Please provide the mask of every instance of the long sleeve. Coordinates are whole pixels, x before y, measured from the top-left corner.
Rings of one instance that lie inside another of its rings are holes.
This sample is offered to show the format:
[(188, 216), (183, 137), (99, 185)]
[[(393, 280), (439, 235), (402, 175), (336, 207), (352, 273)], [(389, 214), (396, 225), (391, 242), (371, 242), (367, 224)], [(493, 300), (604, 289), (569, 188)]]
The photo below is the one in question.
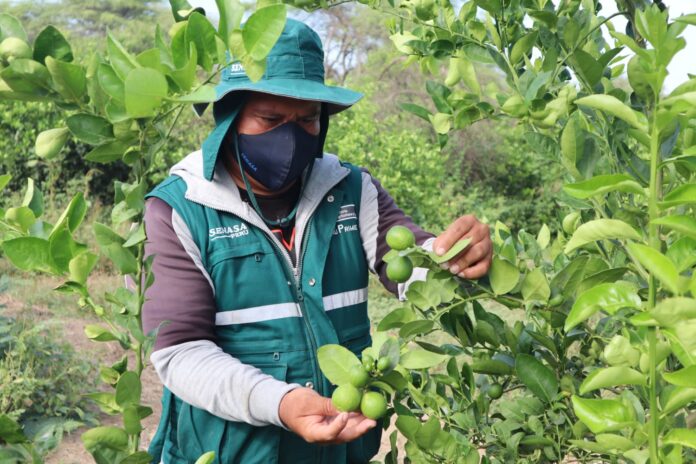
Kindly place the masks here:
[(386, 235), (389, 229), (397, 225), (405, 226), (414, 233), (417, 244), (429, 250), (431, 249), (434, 235), (421, 229), (396, 204), (394, 200), (382, 186), (367, 170), (363, 169), (363, 179), (359, 221), (362, 241), (370, 270), (379, 276), (380, 281), (387, 289), (403, 299), (406, 288), (412, 281), (425, 279), (426, 270), (422, 268), (416, 268), (411, 279), (403, 284), (397, 284), (389, 280), (386, 275), (386, 263), (382, 260), (389, 250), (386, 240)]
[(146, 292), (146, 301), (143, 308), (143, 323), (146, 333), (160, 327), (151, 360), (163, 384), (177, 396), (188, 403), (227, 420), (244, 422), (257, 426), (272, 425), (283, 426), (278, 415), (278, 408), (283, 395), (300, 385), (279, 381), (252, 366), (243, 363), (223, 351), (215, 342), (215, 319), (216, 307), (212, 282), (201, 264), (200, 255), (184, 222), (166, 202), (152, 197), (146, 202), (145, 226), (148, 239), (145, 245), (145, 256), (154, 255), (153, 267), (154, 283)]

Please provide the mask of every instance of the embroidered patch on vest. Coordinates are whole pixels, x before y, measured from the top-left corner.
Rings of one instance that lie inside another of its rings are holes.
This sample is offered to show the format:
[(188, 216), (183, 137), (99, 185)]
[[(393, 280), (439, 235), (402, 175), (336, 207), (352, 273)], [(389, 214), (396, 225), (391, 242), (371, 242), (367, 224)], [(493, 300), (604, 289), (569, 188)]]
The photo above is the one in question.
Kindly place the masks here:
[(340, 207), (339, 214), (337, 222), (341, 222), (347, 220), (353, 219), (357, 219), (357, 217), (354, 204), (347, 204), (349, 205), (344, 205)]
[(211, 241), (225, 238), (232, 239), (238, 238), (249, 234), (249, 229), (244, 223), (236, 225), (212, 228), (209, 229), (209, 237)]

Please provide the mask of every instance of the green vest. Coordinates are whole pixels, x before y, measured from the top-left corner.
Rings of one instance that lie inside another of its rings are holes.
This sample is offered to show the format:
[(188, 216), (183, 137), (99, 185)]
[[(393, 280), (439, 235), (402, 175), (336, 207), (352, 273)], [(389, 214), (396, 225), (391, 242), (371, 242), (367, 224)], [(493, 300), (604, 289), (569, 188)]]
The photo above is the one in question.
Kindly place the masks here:
[[(200, 253), (201, 262), (215, 290), (217, 342), (225, 352), (279, 380), (313, 387), (322, 396), (330, 396), (334, 388), (320, 372), (315, 353), (321, 345), (339, 343), (359, 355), (371, 343), (367, 310), (368, 267), (358, 225), (362, 178), (359, 169), (328, 155), (316, 162), (311, 178), (306, 182), (296, 219), (296, 240), (300, 240), (298, 265), (294, 269), (287, 252), (253, 210), (239, 199), (239, 192), (229, 176), (219, 166), (211, 183), (196, 173), (172, 171), (172, 175), (148, 194), (166, 201), (185, 222)], [(255, 427), (245, 423), (227, 421), (181, 400), (165, 388), (161, 421), (149, 452), (166, 464), (192, 463), (205, 452), (216, 451), (216, 463), (295, 463), (366, 463), (379, 449), (381, 431), (379, 427), (349, 445), (323, 446), (309, 444), (293, 433), (275, 426)]]

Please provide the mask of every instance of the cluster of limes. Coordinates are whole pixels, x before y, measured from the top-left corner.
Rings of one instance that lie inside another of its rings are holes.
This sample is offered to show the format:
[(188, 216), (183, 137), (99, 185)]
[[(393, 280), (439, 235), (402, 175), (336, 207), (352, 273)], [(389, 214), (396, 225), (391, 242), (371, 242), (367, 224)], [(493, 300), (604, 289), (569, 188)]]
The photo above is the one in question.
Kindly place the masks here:
[[(387, 232), (386, 239), (387, 244), (392, 250), (401, 251), (405, 250), (415, 245), (415, 236), (411, 230), (403, 226), (394, 226)], [(397, 256), (388, 262), (386, 272), (388, 278), (392, 281), (399, 283), (404, 283), (411, 277), (413, 270), (413, 265), (410, 259), (406, 256)]]
[(391, 367), (388, 357), (382, 357), (375, 361), (370, 355), (364, 355), (362, 365), (352, 366), (349, 371), (349, 383), (341, 384), (334, 391), (332, 397), (332, 401), (334, 405), (339, 411), (348, 412), (360, 411), (365, 417), (372, 419), (379, 419), (386, 413), (387, 407), (387, 402), (384, 396), (379, 392), (367, 390), (369, 386), (373, 374), (379, 374), (386, 371)]

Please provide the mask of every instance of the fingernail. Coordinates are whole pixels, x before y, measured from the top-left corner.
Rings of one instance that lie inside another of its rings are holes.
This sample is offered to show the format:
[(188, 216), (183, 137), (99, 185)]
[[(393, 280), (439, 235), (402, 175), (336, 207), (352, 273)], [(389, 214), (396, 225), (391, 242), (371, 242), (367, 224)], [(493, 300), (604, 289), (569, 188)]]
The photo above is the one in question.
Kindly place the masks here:
[(443, 263), (441, 264), (440, 265), (441, 269), (445, 270), (449, 269), (449, 265), (447, 263)]
[(436, 254), (440, 256), (444, 255), (445, 251), (445, 249), (441, 247), (436, 249)]
[(460, 268), (459, 266), (455, 264), (456, 265), (451, 266), (449, 269), (452, 274), (457, 274), (459, 272)]

